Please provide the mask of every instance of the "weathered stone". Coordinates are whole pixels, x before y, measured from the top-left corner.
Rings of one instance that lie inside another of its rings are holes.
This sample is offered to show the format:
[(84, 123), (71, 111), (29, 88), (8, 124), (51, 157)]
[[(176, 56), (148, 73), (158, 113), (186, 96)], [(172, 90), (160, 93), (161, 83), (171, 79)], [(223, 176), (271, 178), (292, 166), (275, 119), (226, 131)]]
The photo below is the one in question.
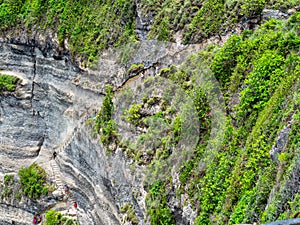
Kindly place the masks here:
[(278, 157), (277, 154), (282, 152), (284, 149), (286, 145), (291, 128), (291, 126), (293, 122), (293, 120), (292, 120), (287, 124), (289, 125), (284, 126), (282, 130), (280, 132), (277, 138), (275, 145), (273, 145), (271, 150), (270, 151), (270, 155), (272, 160), (274, 161), (278, 161)]
[(268, 20), (272, 18), (273, 19), (284, 19), (288, 18), (289, 15), (286, 13), (282, 12), (278, 10), (264, 9), (262, 14), (263, 20)]

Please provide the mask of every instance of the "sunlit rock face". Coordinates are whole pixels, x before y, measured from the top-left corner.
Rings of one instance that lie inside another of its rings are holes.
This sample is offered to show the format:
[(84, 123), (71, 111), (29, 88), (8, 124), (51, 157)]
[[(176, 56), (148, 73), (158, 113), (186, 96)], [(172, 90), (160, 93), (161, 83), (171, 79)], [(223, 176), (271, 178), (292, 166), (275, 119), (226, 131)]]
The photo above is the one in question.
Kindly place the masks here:
[[(19, 77), (20, 81), (15, 93), (4, 93), (0, 98), (0, 118), (1, 156), (0, 165), (1, 179), (7, 173), (15, 173), (21, 168), (27, 166), (36, 161), (46, 169), (50, 182), (54, 182), (51, 177), (53, 172), (49, 163), (49, 159), (54, 146), (59, 146), (59, 153), (56, 160), (60, 169), (62, 179), (71, 187), (78, 205), (77, 217), (80, 224), (121, 224), (121, 216), (119, 212), (119, 205), (136, 201), (132, 196), (132, 183), (131, 176), (125, 167), (125, 158), (120, 150), (112, 156), (107, 156), (98, 139), (91, 139), (90, 128), (85, 126), (82, 117), (91, 117), (95, 110), (100, 108), (102, 97), (101, 93), (110, 76), (95, 70), (91, 72), (82, 71), (70, 63), (67, 55), (58, 60), (46, 54), (36, 47), (25, 44), (13, 44), (1, 43), (0, 62), (1, 73)], [(26, 200), (20, 202), (12, 199), (3, 199), (0, 206), (1, 214), (0, 218), (1, 224), (31, 224), (33, 215), (44, 209), (46, 205), (55, 202), (55, 199), (50, 197), (40, 205)], [(140, 220), (143, 221), (146, 211), (136, 203), (136, 211)], [(92, 84), (102, 84), (96, 89)], [(124, 80), (118, 81), (121, 85)], [(114, 83), (112, 79), (110, 83)]]
[[(93, 144), (89, 140), (90, 136), (89, 132), (77, 132), (76, 137), (73, 131), (81, 117), (85, 116), (101, 106), (101, 95), (90, 90), (85, 90), (79, 85), (74, 84), (74, 80), (89, 76), (84, 72), (80, 71), (77, 67), (70, 63), (69, 58), (65, 56), (58, 60), (50, 56), (45, 57), (43, 53), (39, 48), (25, 44), (13, 44), (1, 43), (0, 50), (0, 63), (1, 73), (20, 77), (20, 82), (15, 93), (3, 93), (0, 98), (0, 135), (1, 153), (0, 168), (1, 178), (7, 173), (15, 173), (22, 167), (28, 166), (36, 161), (44, 167), (51, 181), (52, 169), (49, 164), (49, 159), (54, 146), (65, 145), (60, 150), (57, 162), (60, 168), (64, 182), (69, 184), (79, 205), (78, 214), (79, 222), (83, 224), (119, 224), (118, 211), (111, 193), (107, 194), (103, 191), (113, 191), (108, 189), (111, 185), (105, 161), (99, 152), (103, 152), (101, 146), (96, 140)], [(1, 224), (31, 224), (33, 214), (40, 211), (52, 200), (51, 198), (44, 202), (44, 206), (33, 202), (20, 202), (4, 198), (0, 206), (1, 214), (0, 218)], [(104, 195), (110, 200), (101, 200)], [(69, 135), (74, 136), (71, 141)]]

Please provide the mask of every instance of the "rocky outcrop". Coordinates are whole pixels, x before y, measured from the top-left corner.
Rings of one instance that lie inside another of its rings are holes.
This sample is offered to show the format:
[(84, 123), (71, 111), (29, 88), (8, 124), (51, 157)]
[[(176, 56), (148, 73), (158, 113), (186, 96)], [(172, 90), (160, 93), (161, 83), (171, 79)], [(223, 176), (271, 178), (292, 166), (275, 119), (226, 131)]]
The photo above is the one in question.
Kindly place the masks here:
[[(65, 60), (54, 59), (53, 55), (47, 58), (38, 47), (27, 43), (21, 44), (13, 44), (1, 43), (0, 48), (0, 63), (1, 73), (8, 74), (19, 77), (21, 81), (16, 91), (12, 94), (7, 94), (0, 97), (0, 115), (1, 121), (0, 125), (1, 173), (16, 172), (22, 167), (28, 166), (34, 162), (37, 162), (45, 168), (49, 176), (51, 175), (51, 168), (49, 162), (53, 146), (59, 145), (65, 141), (76, 125), (81, 115), (86, 114), (89, 109), (95, 108), (99, 108), (101, 101), (101, 95), (90, 91), (84, 91), (83, 89), (72, 84), (72, 80), (80, 71), (77, 67)], [(25, 202), (21, 205), (15, 203), (10, 207), (15, 207), (10, 213), (16, 212), (13, 216), (8, 213), (1, 213), (1, 220), (6, 223), (10, 223), (13, 217), (18, 224), (30, 224), (34, 213), (38, 212), (44, 208), (46, 203), (38, 205), (29, 202)], [(24, 208), (33, 207), (27, 214), (23, 213)], [(0, 206), (1, 210), (5, 210), (5, 202)], [(95, 220), (89, 224), (97, 224), (97, 220)], [(100, 101), (93, 101), (98, 98)], [(82, 204), (82, 208), (87, 207)]]
[(136, 8), (137, 6), (137, 11), (136, 9), (137, 14), (136, 19), (136, 28), (135, 30), (139, 40), (146, 40), (148, 36), (148, 33), (153, 23), (154, 13), (147, 13), (149, 14), (144, 13), (142, 9), (141, 8), (141, 4), (139, 3), (137, 3)]
[(287, 13), (282, 12), (279, 10), (264, 9), (262, 13), (262, 16), (263, 20), (276, 19), (284, 19), (288, 18), (289, 14)]
[(18, 208), (12, 205), (6, 204), (0, 204), (0, 224), (3, 225), (13, 225), (11, 224), (20, 225), (24, 225), (31, 224), (32, 222), (32, 212), (28, 211), (27, 210)]
[(276, 142), (274, 146), (273, 144), (271, 151), (270, 150), (270, 155), (272, 160), (278, 162), (278, 157), (277, 155), (282, 152), (283, 152), (287, 142), (289, 136), (290, 130), (291, 132), (291, 127), (293, 123), (293, 120), (290, 120), (287, 125), (283, 127), (278, 136)]

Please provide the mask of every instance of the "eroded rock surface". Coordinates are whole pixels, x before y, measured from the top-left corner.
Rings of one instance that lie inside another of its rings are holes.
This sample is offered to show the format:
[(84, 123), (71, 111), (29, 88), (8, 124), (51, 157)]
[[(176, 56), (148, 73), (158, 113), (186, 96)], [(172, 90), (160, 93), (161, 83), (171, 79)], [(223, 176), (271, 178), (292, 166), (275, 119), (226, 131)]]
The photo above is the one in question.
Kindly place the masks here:
[[(151, 50), (151, 59), (147, 50), (157, 43), (151, 43), (140, 47), (137, 54), (125, 64), (119, 63), (114, 54), (99, 61), (99, 66), (92, 70), (83, 71), (71, 63), (66, 55), (58, 59), (52, 54), (45, 54), (44, 50), (28, 43), (9, 44), (3, 42), (0, 46), (0, 63), (1, 73), (16, 76), (21, 80), (15, 93), (4, 93), (0, 98), (0, 145), (1, 165), (0, 169), (1, 177), (7, 173), (14, 174), (21, 168), (36, 162), (46, 169), (50, 182), (55, 182), (55, 175), (50, 160), (51, 155), (55, 148), (59, 151), (56, 160), (62, 182), (69, 185), (78, 204), (78, 209), (76, 215), (80, 224), (114, 224), (123, 224), (120, 207), (125, 204), (132, 204), (140, 224), (146, 224), (145, 199), (146, 193), (143, 186), (141, 174), (144, 168), (136, 168), (134, 173), (130, 170), (130, 166), (121, 149), (117, 149), (114, 154), (108, 156), (99, 141), (99, 137), (91, 138), (91, 127), (85, 126), (83, 118), (90, 118), (101, 105), (105, 84), (112, 84), (115, 90), (126, 84), (127, 80), (134, 76), (147, 76), (154, 75), (161, 68), (168, 65), (181, 63), (186, 56), (193, 50), (198, 50), (202, 45), (195, 48), (180, 46), (176, 44), (169, 46), (160, 46), (155, 50)], [(7, 199), (3, 199), (0, 205), (0, 210), (4, 212), (10, 209), (10, 213), (1, 213), (0, 220), (2, 224), (10, 224), (12, 217), (16, 224), (30, 224), (33, 214), (44, 210), (52, 204), (58, 209), (63, 208), (53, 196), (36, 204), (24, 199), (19, 202), (12, 202)], [(133, 63), (144, 63), (145, 67), (141, 74), (127, 74), (128, 66)], [(27, 208), (31, 208), (28, 212), (24, 213)]]
[[(92, 128), (85, 124), (85, 120), (95, 116), (95, 112), (100, 109), (106, 84), (111, 84), (117, 93), (127, 86), (136, 87), (148, 77), (157, 74), (159, 70), (172, 64), (180, 65), (188, 55), (199, 50), (212, 43), (220, 43), (219, 38), (214, 37), (200, 44), (187, 46), (176, 43), (160, 43), (156, 41), (146, 41), (136, 44), (104, 53), (96, 66), (91, 69), (82, 70), (71, 62), (70, 57), (66, 52), (59, 52), (49, 38), (41, 41), (23, 39), (4, 42), (0, 43), (0, 73), (16, 76), (20, 79), (19, 85), (14, 93), (5, 93), (0, 96), (0, 179), (7, 173), (15, 174), (20, 168), (28, 166), (36, 162), (46, 170), (49, 182), (54, 184), (58, 189), (54, 196), (43, 200), (39, 206), (23, 198), (20, 203), (4, 199), (0, 205), (0, 210), (5, 210), (8, 203), (15, 211), (15, 221), (26, 225), (32, 218), (33, 214), (52, 207), (62, 210), (64, 206), (55, 199), (64, 184), (69, 184), (73, 194), (72, 199), (68, 199), (66, 204), (72, 209), (72, 200), (77, 200), (78, 208), (76, 215), (80, 224), (124, 224), (128, 223), (120, 212), (120, 207), (126, 204), (132, 205), (139, 224), (147, 224), (145, 203), (146, 193), (143, 184), (143, 166), (137, 166), (132, 170), (131, 160), (126, 158), (123, 150), (118, 147), (113, 154), (108, 154), (99, 141), (99, 137), (92, 138)], [(175, 198), (170, 208), (177, 211), (178, 224), (192, 224), (196, 214), (189, 206), (183, 207), (185, 199), (179, 200)], [(3, 224), (11, 223), (10, 216), (0, 213), (0, 220)], [(143, 64), (143, 69), (129, 73), (131, 64)], [(55, 163), (51, 162), (50, 158), (54, 150), (59, 152)], [(29, 206), (30, 210), (27, 214), (22, 212)], [(226, 41), (228, 35), (222, 37), (221, 42)]]

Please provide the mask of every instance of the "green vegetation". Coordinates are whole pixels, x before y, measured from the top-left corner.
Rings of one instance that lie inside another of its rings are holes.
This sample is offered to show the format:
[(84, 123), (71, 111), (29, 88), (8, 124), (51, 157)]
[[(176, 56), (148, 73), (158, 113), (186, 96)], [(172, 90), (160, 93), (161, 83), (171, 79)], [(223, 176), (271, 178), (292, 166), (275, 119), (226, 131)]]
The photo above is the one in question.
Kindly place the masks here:
[(300, 4), (300, 0), (290, 0), (286, 1), (278, 0), (257, 0), (253, 1), (247, 0), (227, 0), (223, 1), (215, 0), (197, 0), (199, 1), (183, 0), (176, 1), (168, 0), (161, 1), (147, 0), (141, 0), (142, 8), (145, 13), (152, 13), (155, 15), (154, 22), (149, 34), (151, 38), (155, 37), (161, 40), (173, 40), (175, 32), (182, 30), (184, 31), (184, 42), (187, 43), (198, 41), (208, 37), (214, 34), (219, 34), (230, 27), (234, 27), (237, 22), (249, 18), (259, 17), (262, 13), (264, 7), (268, 8), (285, 10), (291, 8)]
[(46, 171), (35, 163), (30, 166), (25, 168), (20, 169), (18, 173), (20, 177), (21, 186), (23, 194), (33, 199), (38, 199), (40, 196), (49, 194), (48, 193), (48, 188), (46, 184)]
[(167, 204), (167, 195), (165, 185), (162, 181), (158, 181), (156, 182), (150, 186), (149, 191), (146, 198), (147, 213), (150, 215), (150, 224), (153, 225), (159, 224), (164, 225), (174, 225), (175, 223), (174, 219), (170, 210)]
[(127, 72), (128, 74), (133, 73), (137, 73), (144, 69), (144, 65), (142, 64), (132, 64)]
[[(205, 50), (187, 58), (181, 67), (170, 66), (161, 70), (159, 75), (148, 79), (140, 85), (140, 92), (160, 82), (159, 78), (166, 78), (181, 88), (181, 94), (189, 96), (197, 111), (200, 132), (197, 146), (192, 153), (192, 157), (179, 168), (179, 183), (177, 190), (173, 190), (172, 181), (159, 179), (146, 185), (148, 192), (146, 200), (147, 211), (151, 224), (175, 224), (174, 217), (170, 204), (171, 194), (184, 198), (184, 204), (189, 203), (198, 214), (194, 224), (215, 224), (264, 223), (280, 219), (291, 218), (300, 208), (299, 168), (300, 84), (300, 13), (296, 12), (287, 21), (269, 20), (253, 31), (245, 29), (241, 35), (232, 34), (223, 46), (210, 46)], [(150, 29), (149, 37), (167, 41), (174, 40), (174, 35), (179, 31), (183, 31), (184, 43), (198, 42), (213, 35), (220, 35), (235, 27), (237, 23), (260, 17), (264, 8), (280, 9), (284, 11), (300, 4), (299, 0), (227, 0), (223, 1), (211, 0), (182, 0), (96, 1), (91, 3), (82, 1), (3, 0), (0, 6), (0, 19), (2, 33), (14, 26), (24, 26), (28, 30), (35, 27), (45, 30), (49, 28), (57, 32), (61, 48), (65, 47), (64, 40), (68, 40), (73, 57), (78, 56), (84, 61), (94, 62), (102, 50), (111, 46), (118, 46), (129, 41), (135, 41), (135, 19), (137, 2), (145, 15), (153, 15), (153, 25)], [(180, 96), (174, 94), (172, 87), (165, 86), (167, 95), (163, 95), (161, 90), (153, 90), (137, 101), (136, 97), (142, 97), (132, 91), (122, 100), (131, 105), (123, 111), (123, 118), (136, 133), (136, 140), (123, 140), (119, 143), (115, 121), (112, 117), (114, 111), (112, 87), (107, 86), (101, 109), (95, 120), (95, 130), (100, 136), (101, 141), (111, 152), (118, 144), (136, 164), (149, 166), (162, 165), (176, 148), (182, 138), (182, 132), (187, 130), (183, 123), (189, 119), (183, 112), (188, 111), (190, 105), (179, 106)], [(195, 75), (203, 75), (203, 80), (210, 71), (220, 84), (226, 111), (224, 139), (209, 136), (214, 124), (211, 104), (212, 96), (216, 94), (210, 82), (205, 83), (206, 87), (197, 86)], [(45, 183), (45, 173), (35, 164), (19, 171), (24, 195), (35, 199), (48, 192)], [(270, 152), (283, 128), (289, 124), (291, 128), (287, 141), (280, 153), (276, 153), (278, 161), (271, 159)], [(48, 224), (62, 224), (63, 216), (56, 211), (48, 211)], [(133, 208), (129, 204), (122, 207), (121, 211), (127, 214), (127, 220), (137, 224), (137, 220)], [(17, 81), (3, 76), (1, 90), (13, 91)], [(135, 49), (126, 46), (120, 61), (126, 64)], [(127, 73), (136, 73), (144, 69), (144, 64), (132, 64)], [(209, 154), (207, 146), (221, 141), (221, 148)], [(11, 189), (5, 186), (4, 196), (11, 196)], [(13, 179), (5, 176), (4, 185), (10, 185)], [(160, 171), (156, 171), (151, 175), (155, 176)]]
[(68, 217), (63, 216), (60, 212), (54, 210), (50, 210), (46, 212), (46, 217), (45, 215), (46, 220), (44, 224), (45, 225), (76, 225), (78, 224), (76, 220), (67, 218)]
[(227, 0), (223, 1), (215, 0), (199, 0), (195, 1), (187, 0), (165, 0), (161, 1), (151, 0), (122, 0), (114, 1), (110, 0), (87, 2), (82, 0), (78, 1), (48, 0), (44, 1), (38, 0), (30, 0), (26, 1), (16, 0), (5, 0), (0, 3), (0, 21), (2, 34), (14, 28), (25, 28), (28, 33), (33, 33), (37, 26), (41, 33), (45, 33), (48, 28), (56, 33), (61, 47), (65, 49), (65, 40), (67, 40), (69, 48), (74, 58), (82, 62), (92, 63), (96, 61), (101, 51), (108, 47), (115, 46), (119, 46), (125, 43), (136, 41), (135, 26), (135, 19), (137, 15), (136, 9), (138, 4), (142, 12), (146, 15), (153, 15), (153, 24), (150, 29), (149, 38), (156, 38), (162, 40), (174, 40), (174, 34), (178, 31), (183, 31), (184, 39), (185, 43), (198, 41), (215, 34), (223, 33), (225, 28), (234, 27), (237, 22), (261, 15), (263, 7), (269, 8), (285, 10), (300, 4), (300, 0), (257, 0), (253, 1), (247, 0)]
[(15, 90), (16, 86), (17, 83), (19, 79), (13, 76), (7, 75), (0, 75), (0, 93), (3, 93), (3, 91), (9, 91), (11, 92)]
[[(183, 90), (181, 90), (180, 85), (175, 84), (171, 87), (167, 88), (165, 83), (165, 79), (159, 76), (155, 78), (146, 79), (145, 83), (143, 84), (135, 90), (131, 90), (131, 97), (126, 98), (126, 102), (129, 98), (129, 103), (124, 107), (123, 116), (120, 118), (129, 123), (128, 128), (138, 131), (135, 138), (123, 139), (121, 144), (123, 149), (125, 149), (127, 156), (133, 159), (138, 165), (152, 165), (156, 163), (154, 161), (166, 159), (178, 145), (181, 138), (189, 136), (187, 132), (182, 136), (182, 122), (191, 123), (186, 117), (191, 116), (190, 113), (181, 113), (181, 111), (190, 110), (191, 105), (197, 101), (198, 106), (200, 107), (201, 101), (206, 102), (205, 99), (199, 99), (204, 96), (195, 96), (195, 102), (191, 101), (187, 103), (188, 95), (184, 96)], [(161, 89), (165, 89), (159, 95), (156, 91)], [(173, 93), (175, 88), (179, 90), (178, 94)], [(201, 117), (206, 117), (206, 113), (203, 113), (207, 108), (202, 111), (203, 115)], [(206, 125), (202, 125), (204, 130), (207, 128)], [(147, 93), (142, 90), (147, 90), (148, 89)], [(178, 72), (179, 75), (184, 73)], [(174, 72), (177, 69), (173, 68)], [(142, 99), (139, 99), (142, 94)], [(207, 119), (206, 123), (209, 123)]]
[[(211, 46), (206, 50), (188, 58), (186, 62), (179, 68), (172, 66), (161, 70), (160, 75), (169, 79), (181, 86), (184, 91), (192, 98), (198, 112), (200, 122), (201, 136), (197, 147), (192, 158), (184, 163), (180, 170), (180, 177), (181, 187), (175, 192), (179, 195), (185, 193), (189, 196), (186, 201), (190, 202), (198, 213), (195, 223), (200, 225), (205, 224), (216, 224), (261, 223), (290, 218), (300, 209), (299, 195), (300, 191), (295, 177), (298, 173), (299, 142), (300, 138), (298, 130), (300, 121), (299, 96), (300, 58), (299, 53), (300, 35), (300, 13), (296, 13), (288, 20), (284, 22), (275, 20), (268, 21), (255, 31), (244, 31), (241, 36), (233, 35), (222, 47)], [(200, 71), (204, 63), (209, 65), (213, 74), (218, 80), (221, 85), (227, 111), (226, 126), (221, 148), (208, 164), (202, 165), (209, 156), (205, 151), (211, 126), (210, 110), (207, 93), (195, 84), (192, 71)], [(173, 213), (168, 206), (169, 191), (172, 187), (170, 182), (161, 180), (150, 184), (146, 204), (151, 224), (157, 224), (162, 221), (166, 224), (173, 224)], [(143, 98), (141, 103), (134, 104), (125, 112), (126, 120), (133, 125), (143, 127), (147, 121), (144, 114), (147, 104), (160, 104), (160, 100), (153, 98)], [(272, 160), (269, 153), (283, 127), (293, 120), (291, 131), (285, 147), (278, 156), (278, 162)], [(180, 133), (182, 116), (177, 115), (166, 103), (166, 108), (153, 116), (171, 124), (166, 112), (172, 112), (172, 125), (174, 133)], [(167, 150), (171, 143), (163, 139), (157, 139), (158, 143), (153, 149), (152, 154), (159, 152), (160, 146)], [(144, 145), (138, 145), (138, 151), (133, 154), (139, 159), (148, 153)], [(151, 162), (159, 162), (169, 155), (158, 157)], [(151, 127), (149, 133), (155, 132), (155, 127)], [(144, 142), (148, 135), (140, 136)]]
[(117, 140), (116, 124), (114, 120), (112, 120), (112, 114), (114, 109), (112, 100), (113, 98), (113, 94), (112, 87), (110, 86), (106, 86), (106, 95), (103, 100), (101, 109), (100, 110), (97, 116), (96, 115), (95, 128), (97, 133), (100, 134), (100, 139), (102, 143), (106, 146), (108, 151), (110, 151), (109, 145), (118, 141)]
[(13, 26), (17, 28), (21, 27), (25, 27), (30, 34), (38, 26), (42, 33), (46, 31), (46, 29), (50, 29), (57, 33), (58, 38), (61, 47), (64, 47), (64, 40), (68, 40), (70, 49), (74, 57), (74, 53), (84, 61), (94, 62), (98, 57), (99, 51), (110, 46), (117, 46), (129, 41), (135, 41), (135, 35), (134, 30), (135, 24), (134, 20), (135, 16), (134, 5), (134, 1), (121, 0), (115, 1), (110, 0), (89, 2), (83, 1), (45, 0), (47, 1), (33, 0), (24, 1), (16, 0), (3, 0), (0, 5), (0, 21), (2, 33)]
[(139, 221), (138, 220), (135, 214), (135, 212), (133, 208), (130, 204), (126, 204), (122, 206), (121, 205), (120, 211), (122, 214), (126, 214), (125, 221), (128, 221), (132, 223), (133, 225), (137, 225)]
[(142, 113), (141, 115), (140, 111), (142, 107), (142, 105), (140, 104), (133, 104), (130, 109), (126, 110), (124, 113), (126, 117), (126, 120), (130, 123), (136, 126), (138, 125), (142, 116)]
[(8, 174), (7, 173), (4, 177), (4, 185), (9, 185), (14, 184), (14, 175)]
[(14, 175), (7, 174), (4, 176), (3, 185), (4, 183), (3, 188), (3, 189), (1, 193), (1, 199), (6, 198), (10, 198), (12, 196), (13, 192), (14, 182), (15, 184), (14, 179)]
[[(287, 204), (287, 198), (275, 196), (273, 200), (277, 200), (268, 209), (264, 211), (275, 180), (282, 180), (283, 185), (290, 178), (289, 171), (283, 168), (293, 165), (292, 160), (297, 155), (296, 150), (290, 149), (280, 155), (280, 167), (271, 161), (269, 153), (282, 127), (290, 120), (292, 116), (299, 113), (297, 103), (291, 96), (295, 94), (300, 70), (300, 59), (298, 55), (300, 38), (294, 29), (285, 30), (290, 26), (299, 27), (299, 14), (295, 14), (286, 24), (279, 21), (270, 20), (254, 33), (244, 32), (242, 36), (233, 35), (217, 52), (213, 57), (211, 65), (212, 70), (221, 83), (228, 109), (232, 116), (228, 125), (223, 146), (223, 151), (219, 153), (203, 174), (196, 174), (197, 181), (193, 169), (195, 162), (189, 163), (182, 169), (181, 181), (193, 191), (195, 181), (201, 189), (200, 193), (190, 192), (194, 202), (201, 205), (198, 216), (196, 220), (197, 224), (224, 223), (234, 224), (239, 223), (275, 221), (285, 211), (278, 205), (279, 199)], [(236, 93), (241, 93), (236, 105), (229, 105), (230, 101), (235, 97)]]

